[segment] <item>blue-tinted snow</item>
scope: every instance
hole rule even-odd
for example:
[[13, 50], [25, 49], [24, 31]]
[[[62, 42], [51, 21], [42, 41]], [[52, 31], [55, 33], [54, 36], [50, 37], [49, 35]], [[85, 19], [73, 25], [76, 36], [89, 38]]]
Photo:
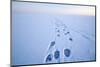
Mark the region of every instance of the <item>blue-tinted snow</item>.
[[[13, 4], [12, 15], [12, 64], [15, 65], [33, 64], [42, 64], [44, 60], [46, 55], [50, 53], [54, 53], [55, 49], [57, 48], [60, 52], [60, 62], [67, 62], [84, 61], [90, 61], [95, 60], [95, 16], [81, 15], [69, 15], [53, 14], [33, 12], [26, 12], [14, 11], [13, 9], [14, 9], [18, 8]], [[55, 35], [59, 32], [56, 33], [55, 30], [56, 26], [55, 23], [58, 23], [61, 22], [67, 26], [66, 31], [66, 32], [70, 32], [69, 34], [65, 35], [63, 30], [63, 26], [58, 27], [58, 28], [60, 32], [60, 38]], [[64, 56], [64, 49], [66, 49], [67, 48], [71, 50], [71, 53], [69, 57], [68, 58]], [[55, 41], [55, 45], [56, 45], [52, 50], [48, 51], [49, 45], [50, 47], [50, 42], [53, 42], [51, 41]], [[26, 2], [25, 4], [23, 3], [24, 5], [21, 7], [27, 6]], [[53, 59], [52, 63], [55, 63], [55, 60]], [[73, 39], [68, 39], [71, 38]]]

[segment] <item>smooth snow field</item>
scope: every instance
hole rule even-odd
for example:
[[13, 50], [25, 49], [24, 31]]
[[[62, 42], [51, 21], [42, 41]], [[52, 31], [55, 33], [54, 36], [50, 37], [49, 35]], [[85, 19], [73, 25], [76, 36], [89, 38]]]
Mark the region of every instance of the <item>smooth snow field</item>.
[[87, 6], [71, 5], [50, 4], [43, 3], [39, 3], [21, 2], [17, 2], [13, 1], [12, 4], [12, 53], [11, 55], [12, 65], [19, 65], [36, 64], [40, 64], [55, 63], [70, 62], [89, 61], [94, 61], [96, 60], [95, 49], [96, 51], [95, 42], [96, 42], [95, 39], [96, 32], [95, 31], [95, 7], [91, 6]]

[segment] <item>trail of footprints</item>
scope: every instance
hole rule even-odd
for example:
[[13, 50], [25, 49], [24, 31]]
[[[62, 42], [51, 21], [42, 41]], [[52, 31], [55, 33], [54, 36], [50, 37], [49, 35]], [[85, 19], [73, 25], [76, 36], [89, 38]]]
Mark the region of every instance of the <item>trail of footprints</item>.
[[[52, 48], [56, 46], [56, 38], [58, 38], [62, 37], [62, 33], [65, 37], [66, 35], [66, 38], [68, 38], [68, 40], [72, 42], [73, 40], [73, 38], [71, 36], [70, 31], [68, 31], [68, 29], [66, 25], [59, 21], [58, 20], [56, 24], [55, 22], [55, 40], [53, 41], [51, 41], [49, 45], [50, 45], [48, 49], [48, 52], [45, 58], [45, 63], [52, 62], [53, 59], [57, 60], [58, 64], [60, 61], [60, 59], [61, 55], [59, 54], [63, 53], [64, 53], [64, 54], [66, 58], [70, 56], [71, 54], [71, 50], [68, 48], [67, 47], [62, 50], [63, 51], [58, 50], [57, 46], [53, 52], [52, 51], [53, 49]], [[68, 36], [68, 37], [67, 37], [67, 36]], [[67, 39], [66, 39], [66, 40], [67, 40]]]

